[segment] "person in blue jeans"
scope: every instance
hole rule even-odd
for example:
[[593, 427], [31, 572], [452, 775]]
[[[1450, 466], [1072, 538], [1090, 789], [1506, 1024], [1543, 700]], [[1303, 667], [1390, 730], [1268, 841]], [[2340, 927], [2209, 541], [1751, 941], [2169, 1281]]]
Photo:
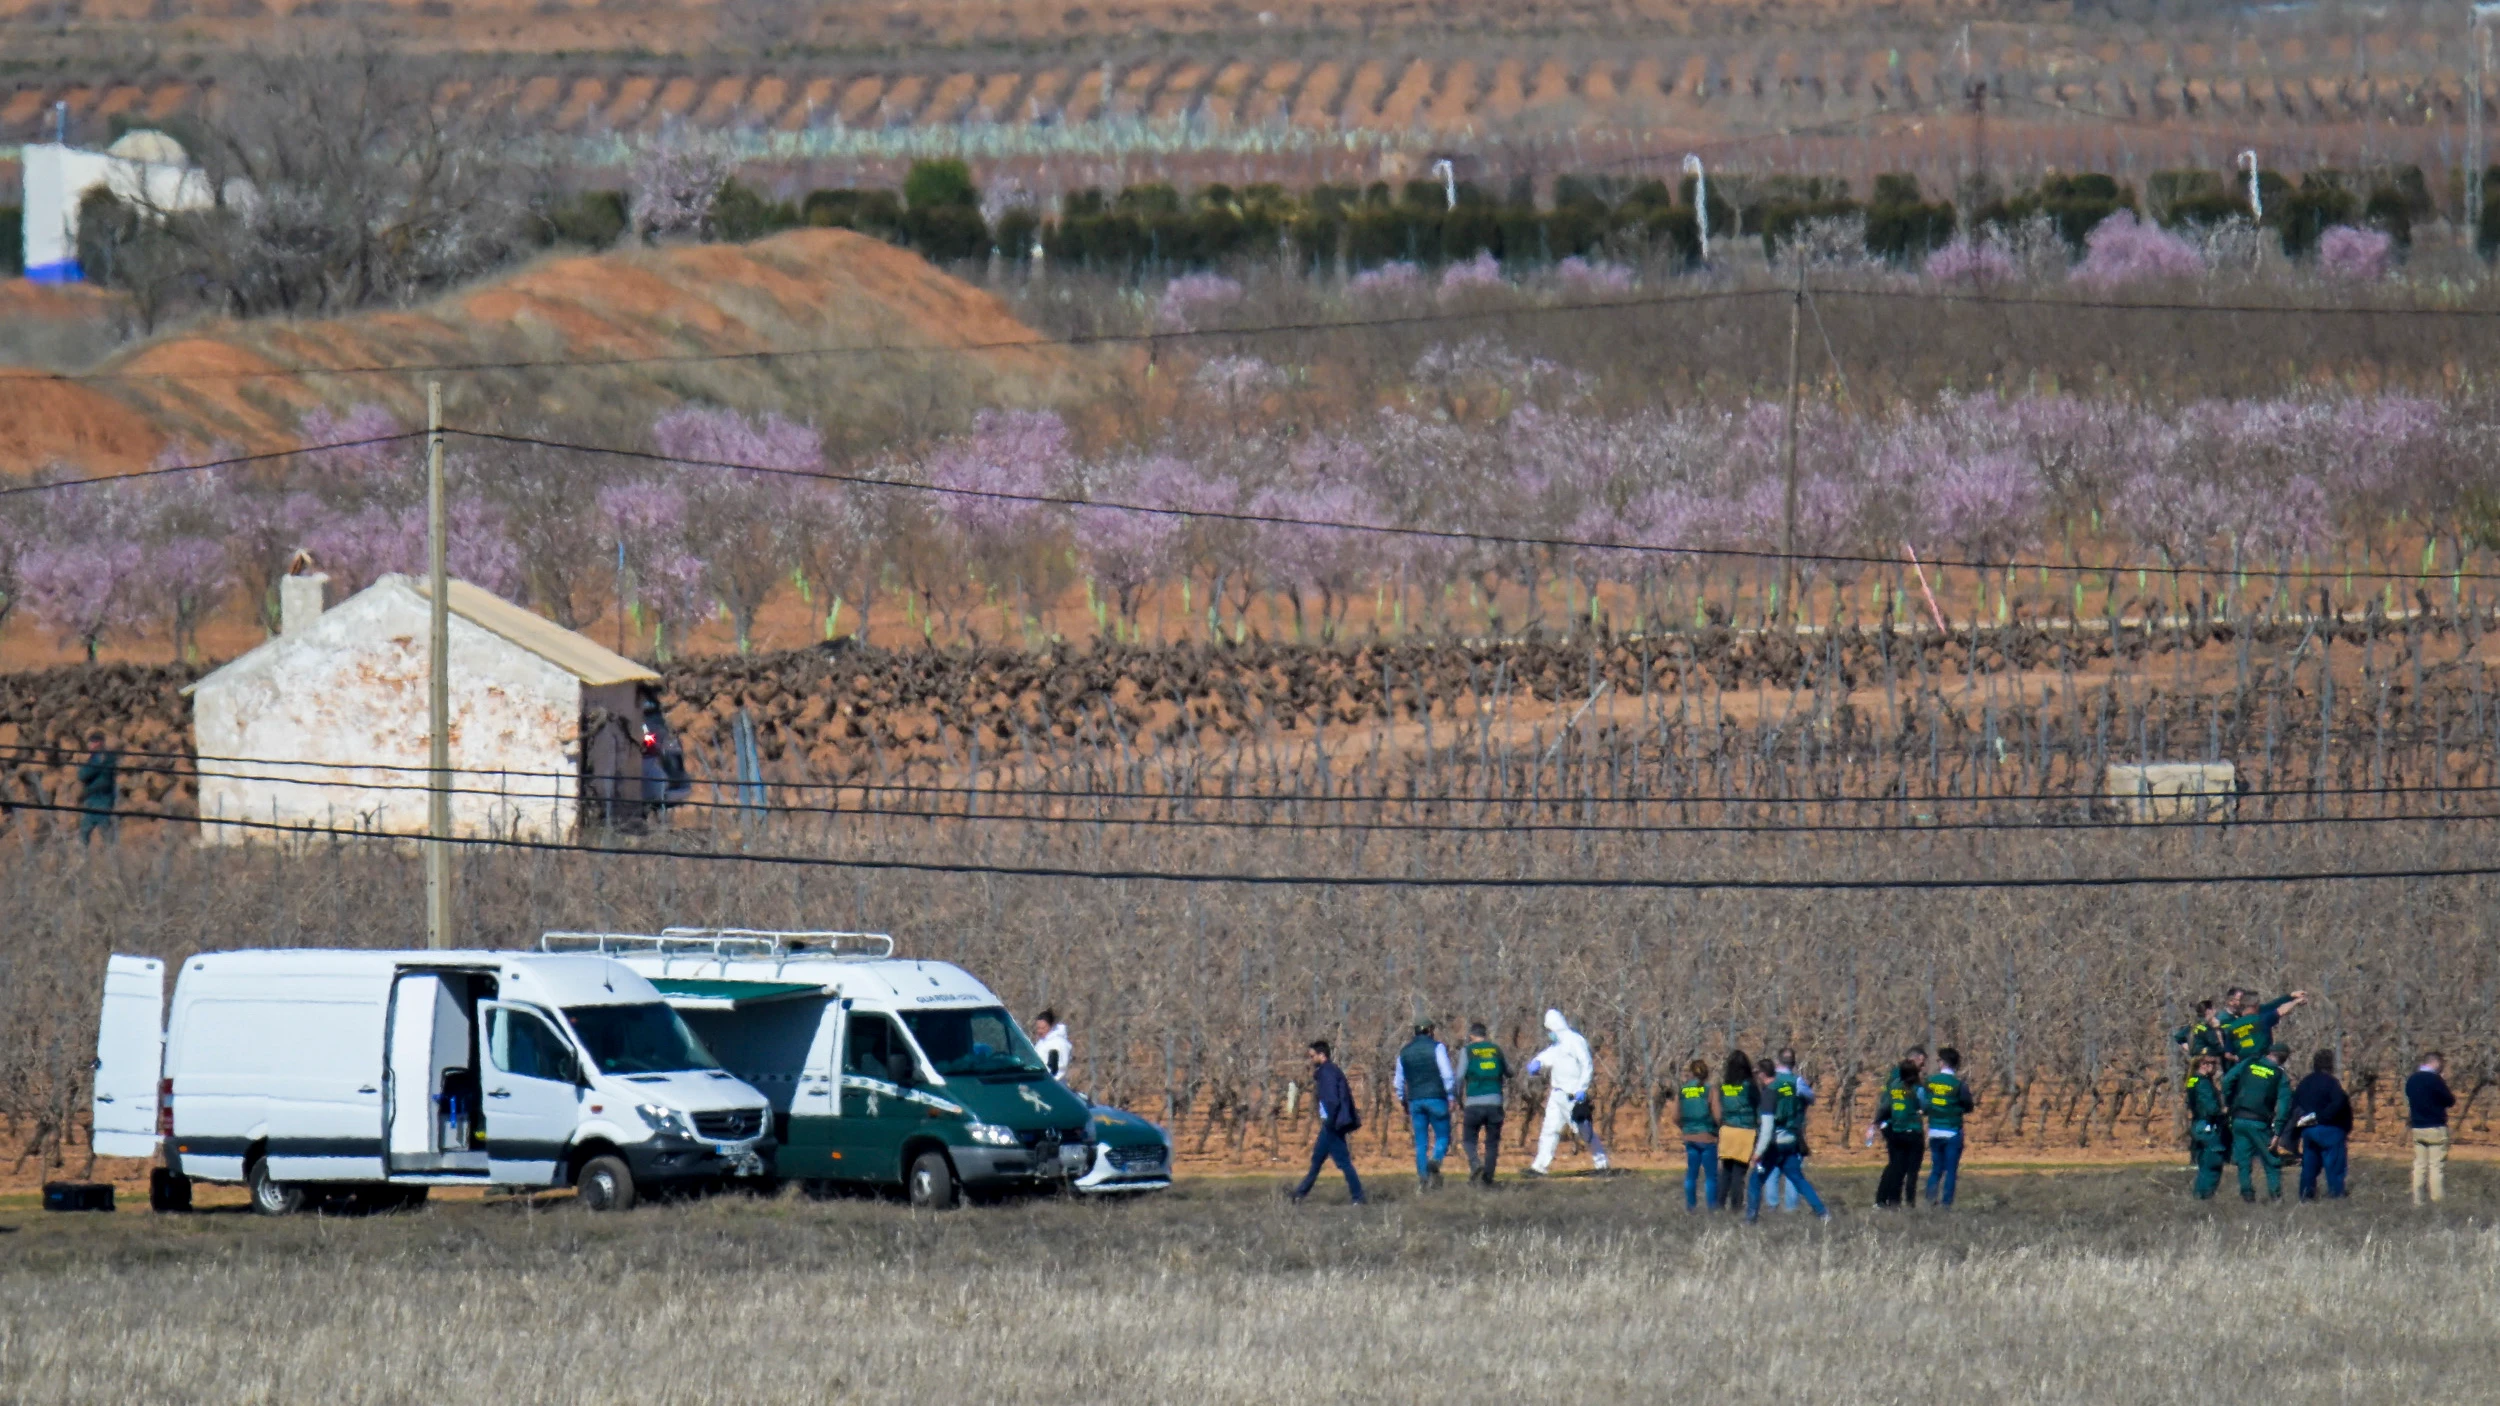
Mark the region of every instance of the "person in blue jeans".
[[1819, 1219], [1830, 1220], [1830, 1214], [1803, 1172], [1804, 1145], [1807, 1104], [1794, 1073], [1784, 1069], [1777, 1072], [1757, 1071], [1758, 1124], [1755, 1157], [1748, 1179], [1746, 1220], [1749, 1224], [1758, 1220], [1766, 1182], [1785, 1178]]
[[1684, 1195], [1688, 1211], [1719, 1208], [1720, 1200], [1718, 1138], [1721, 1110], [1715, 1091], [1710, 1087], [1708, 1062], [1697, 1059], [1688, 1064], [1687, 1078], [1678, 1091], [1678, 1123], [1686, 1154]]
[[1450, 1094], [1457, 1088], [1456, 1074], [1446, 1045], [1436, 1040], [1431, 1021], [1416, 1024], [1413, 1037], [1398, 1053], [1392, 1089], [1409, 1114], [1412, 1125], [1419, 1190], [1437, 1190], [1441, 1181], [1441, 1164], [1451, 1146]]
[[2353, 1114], [2347, 1093], [2337, 1081], [2333, 1051], [2321, 1049], [2313, 1057], [2312, 1072], [2294, 1089], [2291, 1110], [2294, 1126], [2300, 1130], [2301, 1167], [2298, 1185], [2299, 1200], [2316, 1201], [2322, 1173], [2329, 1200], [2346, 1197], [2347, 1149]]
[[1361, 1127], [1361, 1119], [1354, 1106], [1349, 1085], [1341, 1069], [1333, 1063], [1330, 1043], [1316, 1039], [1308, 1047], [1313, 1073], [1313, 1098], [1320, 1126], [1307, 1175], [1289, 1195], [1295, 1204], [1305, 1200], [1326, 1162], [1334, 1162], [1346, 1180], [1352, 1204], [1361, 1205], [1367, 1201], [1351, 1156], [1347, 1138]]
[[1952, 1206], [1958, 1179], [1958, 1166], [1965, 1143], [1964, 1120], [1977, 1106], [1958, 1070], [1961, 1058], [1957, 1048], [1945, 1047], [1938, 1050], [1938, 1068], [1926, 1077], [1924, 1087], [1930, 1168], [1925, 1186], [1927, 1200], [1932, 1209]]

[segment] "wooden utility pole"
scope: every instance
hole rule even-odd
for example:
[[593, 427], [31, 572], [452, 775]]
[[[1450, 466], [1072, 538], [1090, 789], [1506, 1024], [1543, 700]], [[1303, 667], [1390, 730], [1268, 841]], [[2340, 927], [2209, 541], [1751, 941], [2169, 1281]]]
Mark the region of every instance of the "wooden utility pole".
[[429, 809], [425, 864], [428, 947], [438, 949], [451, 948], [451, 770], [449, 740], [447, 515], [440, 382], [428, 382], [428, 467], [427, 471], [429, 635]]
[[1781, 582], [1778, 614], [1783, 618], [1794, 616], [1798, 575], [1795, 555], [1799, 492], [1797, 420], [1800, 396], [1800, 334], [1806, 283], [1806, 251], [1792, 242], [1791, 250], [1797, 261], [1797, 283], [1792, 298], [1788, 351], [1788, 392], [1783, 444], [1784, 466], [1783, 514], [1779, 548], [1781, 556]]

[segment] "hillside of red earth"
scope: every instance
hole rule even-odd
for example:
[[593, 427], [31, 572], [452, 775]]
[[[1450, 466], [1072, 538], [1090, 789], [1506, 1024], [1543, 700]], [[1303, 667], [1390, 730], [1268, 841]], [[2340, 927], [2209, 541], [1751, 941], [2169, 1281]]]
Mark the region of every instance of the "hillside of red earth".
[[[378, 402], [407, 424], [423, 424], [427, 380], [442, 381], [447, 422], [491, 409], [503, 425], [594, 422], [607, 408], [630, 406], [637, 427], [670, 404], [700, 399], [816, 420], [836, 448], [928, 433], [975, 407], [1065, 405], [1095, 396], [1108, 384], [1106, 365], [1044, 340], [997, 299], [891, 245], [844, 231], [806, 229], [759, 241], [552, 257], [420, 307], [312, 321], [210, 321], [140, 343], [73, 377], [0, 366], [0, 472], [26, 472], [57, 463], [96, 473], [142, 468], [169, 445], [230, 445], [252, 453], [294, 448], [307, 413]], [[821, 348], [827, 355], [753, 359], [748, 353]]]

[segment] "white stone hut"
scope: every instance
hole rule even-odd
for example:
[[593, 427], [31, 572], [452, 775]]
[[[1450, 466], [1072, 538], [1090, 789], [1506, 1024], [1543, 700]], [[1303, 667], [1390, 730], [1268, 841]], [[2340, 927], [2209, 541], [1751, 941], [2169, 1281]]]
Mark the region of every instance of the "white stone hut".
[[[425, 581], [392, 573], [332, 609], [323, 609], [323, 576], [291, 575], [281, 583], [281, 634], [190, 685], [202, 818], [421, 836], [427, 828], [429, 600]], [[585, 718], [601, 713], [640, 717], [639, 690], [660, 680], [653, 671], [468, 582], [449, 582], [450, 713], [453, 829], [457, 835], [569, 837], [579, 815]], [[208, 823], [199, 828], [206, 844], [277, 837], [265, 828]]]

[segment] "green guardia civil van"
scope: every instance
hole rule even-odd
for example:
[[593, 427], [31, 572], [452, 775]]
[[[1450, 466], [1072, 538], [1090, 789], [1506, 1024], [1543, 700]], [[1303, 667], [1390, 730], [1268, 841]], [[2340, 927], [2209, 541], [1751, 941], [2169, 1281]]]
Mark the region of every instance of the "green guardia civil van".
[[770, 1175], [777, 1180], [904, 1189], [915, 1206], [947, 1207], [967, 1195], [986, 1198], [1022, 1191], [1067, 1190], [1100, 1194], [1157, 1190], [1170, 1186], [1170, 1141], [1164, 1130], [1132, 1114], [1091, 1104], [1054, 1078], [998, 995], [951, 963], [896, 958], [886, 934], [670, 928], [659, 934], [547, 933], [542, 951], [601, 951], [645, 977], [724, 1066], [763, 1094], [773, 1106], [777, 1146]]

